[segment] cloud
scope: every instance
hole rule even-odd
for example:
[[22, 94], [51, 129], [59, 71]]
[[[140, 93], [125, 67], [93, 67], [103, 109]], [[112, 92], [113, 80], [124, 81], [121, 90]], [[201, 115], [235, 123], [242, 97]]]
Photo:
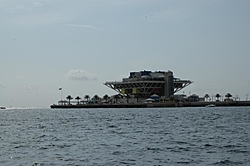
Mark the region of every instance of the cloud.
[[71, 18], [73, 14], [71, 13], [60, 10], [53, 10], [53, 5], [46, 1], [41, 2], [37, 1], [30, 1], [32, 2], [24, 1], [7, 1], [1, 6], [0, 4], [0, 13], [2, 14], [6, 14], [6, 17], [3, 17], [2, 22], [5, 22], [5, 24], [15, 24], [14, 26], [18, 25], [25, 26], [38, 26], [50, 24], [57, 24], [66, 21]]
[[41, 7], [43, 6], [42, 3], [36, 1], [32, 2], [26, 2], [28, 1], [24, 2], [24, 1], [17, 2], [11, 1], [13, 2], [6, 2], [2, 4], [2, 6], [0, 5], [0, 9], [2, 7], [3, 9], [5, 11], [9, 13], [17, 13], [19, 14], [25, 12], [23, 13], [30, 11], [35, 10], [38, 8], [36, 7]]
[[32, 5], [36, 7], [42, 6], [43, 5], [39, 2], [33, 2]]
[[96, 80], [98, 79], [94, 76], [94, 74], [86, 72], [87, 71], [81, 70], [75, 70], [73, 69], [69, 71], [68, 72], [66, 75], [67, 78], [71, 80], [80, 81]]
[[76, 27], [85, 28], [97, 29], [101, 29], [100, 28], [93, 26], [89, 25], [75, 24], [66, 24], [66, 26]]

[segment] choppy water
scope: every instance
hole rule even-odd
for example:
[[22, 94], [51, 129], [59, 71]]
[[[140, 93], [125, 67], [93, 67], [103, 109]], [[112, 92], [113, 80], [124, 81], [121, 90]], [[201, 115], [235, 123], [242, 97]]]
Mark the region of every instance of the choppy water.
[[9, 166], [35, 166], [39, 165], [44, 166], [51, 165], [62, 166], [91, 165], [95, 166], [132, 165], [146, 166], [161, 165], [250, 165], [250, 107], [229, 107], [219, 108], [216, 107], [212, 108], [161, 108], [139, 109], [69, 109], [65, 110], [37, 109], [5, 110], [0, 110], [0, 165]]

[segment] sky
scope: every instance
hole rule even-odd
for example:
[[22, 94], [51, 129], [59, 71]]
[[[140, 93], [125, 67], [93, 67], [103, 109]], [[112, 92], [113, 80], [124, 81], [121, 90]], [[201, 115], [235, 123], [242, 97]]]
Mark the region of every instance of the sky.
[[207, 92], [210, 96], [220, 93], [223, 97], [227, 93], [237, 96], [242, 100], [246, 100], [246, 95], [250, 93], [250, 9], [250, 0], [134, 0], [108, 0], [104, 1], [98, 0], [0, 0], [0, 106], [11, 107], [47, 107], [61, 99], [61, 91], [64, 100], [68, 94], [74, 97], [79, 96], [83, 99], [85, 95], [93, 96], [97, 95], [101, 97], [106, 94], [113, 95], [117, 93], [102, 84], [107, 81], [121, 81], [123, 77], [128, 77], [131, 71], [149, 70], [154, 71], [173, 71], [175, 77], [194, 81], [191, 85], [178, 93], [193, 94], [204, 96]]

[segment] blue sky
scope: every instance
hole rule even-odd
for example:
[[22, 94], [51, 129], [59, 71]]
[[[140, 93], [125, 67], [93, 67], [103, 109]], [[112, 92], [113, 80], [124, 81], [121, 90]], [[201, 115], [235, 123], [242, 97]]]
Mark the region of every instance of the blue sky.
[[228, 92], [234, 96], [238, 95], [243, 101], [250, 92], [250, 12], [249, 8], [250, 4], [249, 0], [151, 0], [108, 0], [104, 2], [100, 0], [45, 0], [41, 1], [25, 0], [0, 0], [0, 106], [13, 107], [47, 107], [61, 99], [61, 94], [58, 88], [62, 86], [64, 99], [69, 94], [74, 97], [79, 96], [83, 97], [87, 94], [91, 96], [97, 95], [102, 96], [106, 94], [111, 95], [116, 93], [102, 84], [107, 81], [120, 81], [123, 77], [127, 77], [130, 71], [151, 70], [172, 70], [175, 77], [193, 80], [193, 84], [183, 90], [186, 94], [193, 93], [203, 96], [207, 93], [211, 95], [218, 93], [224, 96]]

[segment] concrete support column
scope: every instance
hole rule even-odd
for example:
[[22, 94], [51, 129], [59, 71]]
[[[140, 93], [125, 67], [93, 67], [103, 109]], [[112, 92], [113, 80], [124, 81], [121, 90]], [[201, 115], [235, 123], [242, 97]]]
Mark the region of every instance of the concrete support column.
[[164, 94], [166, 98], [170, 98], [170, 96], [174, 94], [174, 79], [173, 72], [171, 71], [169, 71], [165, 73], [165, 78], [163, 79], [165, 79]]

